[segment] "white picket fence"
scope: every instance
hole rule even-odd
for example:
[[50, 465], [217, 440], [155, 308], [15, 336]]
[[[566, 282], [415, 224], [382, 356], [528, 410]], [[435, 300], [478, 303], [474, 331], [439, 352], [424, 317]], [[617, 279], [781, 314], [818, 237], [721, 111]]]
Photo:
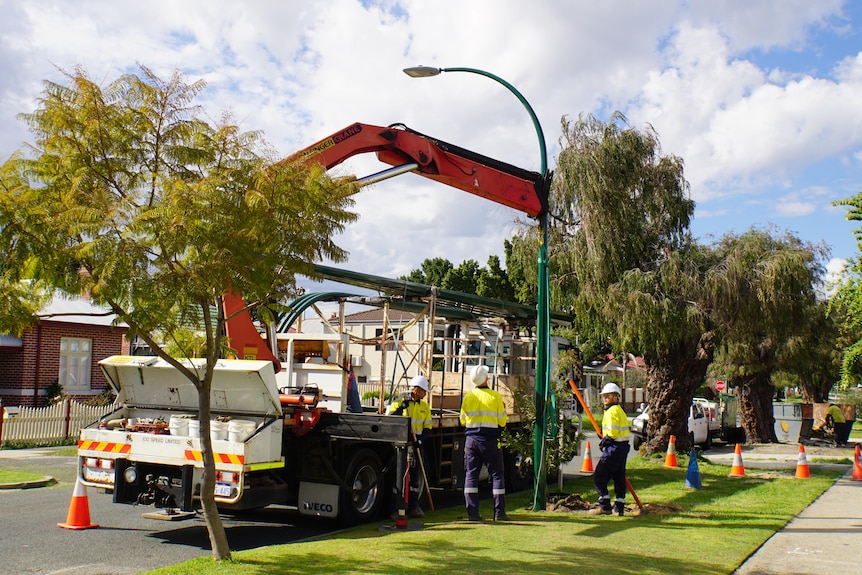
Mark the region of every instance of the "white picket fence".
[[16, 444], [23, 443], [40, 445], [60, 442], [77, 437], [81, 428], [88, 426], [113, 410], [113, 406], [89, 406], [70, 399], [66, 399], [61, 402], [50, 406], [34, 408], [28, 407], [3, 408], [3, 420], [0, 429], [0, 445]]

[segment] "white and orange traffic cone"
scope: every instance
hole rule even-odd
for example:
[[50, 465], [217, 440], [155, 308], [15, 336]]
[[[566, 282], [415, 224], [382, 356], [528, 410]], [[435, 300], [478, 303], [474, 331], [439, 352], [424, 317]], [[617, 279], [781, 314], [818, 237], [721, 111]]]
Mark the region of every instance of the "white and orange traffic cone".
[[591, 446], [588, 440], [585, 445], [582, 466], [580, 472], [583, 473], [593, 473], [594, 471], [593, 463], [591, 455]]
[[745, 476], [745, 472], [743, 464], [742, 457], [741, 444], [737, 443], [736, 446], [731, 468], [729, 475], [731, 477], [741, 477]]
[[664, 466], [674, 468], [679, 467], [677, 458], [677, 454], [675, 442], [675, 435], [670, 435], [669, 442], [665, 461]]
[[810, 478], [810, 471], [805, 452], [804, 445], [800, 444], [795, 477], [799, 479]]
[[862, 452], [860, 452], [860, 446], [858, 443], [855, 448], [854, 463], [852, 474], [852, 480], [857, 481], [862, 481]]
[[99, 525], [91, 523], [86, 488], [77, 478], [72, 498], [67, 516], [66, 522], [56, 524], [60, 527], [73, 530], [80, 530], [100, 527]]

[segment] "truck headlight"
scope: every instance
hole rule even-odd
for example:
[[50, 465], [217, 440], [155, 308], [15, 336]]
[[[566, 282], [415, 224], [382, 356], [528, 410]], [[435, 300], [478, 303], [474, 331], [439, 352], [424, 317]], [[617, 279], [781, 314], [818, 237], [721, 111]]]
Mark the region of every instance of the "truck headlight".
[[137, 472], [136, 467], [130, 466], [125, 469], [123, 473], [124, 480], [131, 485], [137, 481]]

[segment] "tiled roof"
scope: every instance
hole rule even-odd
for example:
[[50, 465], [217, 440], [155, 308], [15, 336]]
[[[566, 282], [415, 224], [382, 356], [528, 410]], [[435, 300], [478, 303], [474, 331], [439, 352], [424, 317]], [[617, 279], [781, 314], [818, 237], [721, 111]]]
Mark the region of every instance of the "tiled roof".
[[[367, 310], [346, 315], [345, 318], [345, 323], [382, 323], [384, 319], [384, 308], [372, 308]], [[389, 315], [389, 322], [395, 324], [408, 322], [414, 318], [416, 314], [408, 311], [400, 310], [390, 310]], [[337, 321], [337, 317], [335, 320], [330, 320], [330, 323]]]

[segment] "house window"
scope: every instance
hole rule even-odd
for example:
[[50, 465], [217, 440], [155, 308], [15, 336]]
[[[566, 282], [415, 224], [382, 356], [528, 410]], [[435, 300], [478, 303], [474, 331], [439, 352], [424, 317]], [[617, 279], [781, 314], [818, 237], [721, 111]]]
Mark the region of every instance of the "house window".
[[81, 338], [65, 338], [61, 338], [60, 347], [59, 383], [65, 391], [70, 392], [90, 389], [91, 361], [92, 340]]
[[[389, 329], [389, 335], [388, 342], [386, 346], [386, 351], [396, 351], [397, 348], [395, 342], [398, 335], [398, 330]], [[383, 332], [383, 328], [376, 328], [375, 331], [375, 337], [378, 342], [381, 340]], [[381, 351], [382, 347], [379, 342], [375, 346], [375, 351]]]

